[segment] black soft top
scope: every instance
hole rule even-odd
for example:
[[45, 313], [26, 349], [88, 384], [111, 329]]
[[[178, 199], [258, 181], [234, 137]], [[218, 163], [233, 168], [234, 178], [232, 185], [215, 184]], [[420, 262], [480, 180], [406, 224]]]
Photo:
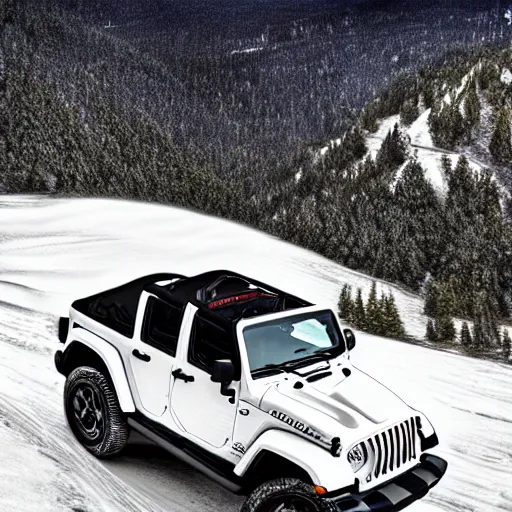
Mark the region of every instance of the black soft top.
[[147, 275], [119, 286], [73, 302], [72, 307], [82, 313], [128, 337], [132, 337], [140, 295], [144, 290], [175, 306], [183, 307], [189, 302], [198, 307], [209, 320], [230, 331], [240, 319], [313, 305], [302, 299], [261, 282], [229, 270], [215, 270], [189, 277], [178, 274], [162, 273]]

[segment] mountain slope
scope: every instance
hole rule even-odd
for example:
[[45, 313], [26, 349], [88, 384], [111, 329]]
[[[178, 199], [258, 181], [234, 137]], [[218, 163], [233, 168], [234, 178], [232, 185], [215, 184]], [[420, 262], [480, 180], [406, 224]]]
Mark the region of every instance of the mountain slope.
[[[76, 136], [94, 144], [94, 150], [82, 156], [84, 143], [71, 144], [64, 134], [71, 131], [68, 122], [63, 130], [53, 129], [51, 138], [30, 129], [7, 131], [15, 143], [22, 136], [26, 146], [44, 145], [45, 156], [66, 147], [73, 158], [25, 162], [23, 149], [12, 143], [13, 159], [37, 170], [34, 182], [26, 180], [21, 188], [8, 181], [5, 190], [26, 192], [63, 190], [83, 195], [89, 180], [85, 161], [95, 168], [105, 166], [120, 174], [140, 176], [139, 166], [155, 171], [156, 164], [147, 149], [148, 139], [156, 136], [158, 148], [165, 144], [159, 135], [146, 135], [150, 125], [167, 135], [166, 152], [158, 151], [162, 167], [186, 163], [188, 167], [205, 167], [221, 178], [242, 180], [248, 196], [270, 191], [283, 176], [295, 175], [293, 167], [304, 158], [304, 145], [342, 132], [358, 112], [376, 93], [382, 92], [399, 73], [413, 71], [452, 48], [471, 48], [482, 43], [506, 40], [508, 35], [490, 0], [461, 7], [459, 2], [445, 5], [429, 0], [412, 9], [412, 2], [375, 3], [338, 0], [281, 0], [274, 2], [219, 0], [88, 1], [80, 0], [6, 0], [1, 4], [11, 8], [2, 31], [5, 75], [21, 73], [33, 82], [32, 90], [20, 92], [40, 108], [43, 100], [51, 102], [59, 117], [72, 117]], [[123, 197], [147, 198], [150, 194], [145, 188], [140, 190], [128, 180], [122, 189]], [[22, 127], [24, 103], [17, 111], [6, 109], [1, 115]], [[78, 180], [55, 184], [50, 175], [68, 169]], [[105, 144], [79, 129], [84, 121]], [[99, 184], [111, 194], [113, 179]], [[17, 178], [16, 169], [9, 168], [9, 176]], [[133, 124], [133, 132], [126, 128], [123, 121]], [[367, 9], [348, 8], [367, 3]], [[157, 194], [155, 200], [170, 200]], [[168, 153], [177, 153], [180, 157], [170, 158]], [[255, 52], [244, 51], [254, 48], [263, 48]], [[7, 80], [7, 90], [14, 85]]]
[[[118, 201], [96, 200], [56, 200], [35, 197], [3, 196], [0, 202], [0, 347], [2, 358], [0, 376], [0, 440], [3, 462], [0, 466], [0, 510], [28, 511], [89, 512], [238, 511], [241, 501], [186, 466], [134, 436], [125, 455], [108, 462], [97, 461], [77, 444], [66, 426], [62, 408], [63, 378], [53, 369], [57, 316], [66, 313], [71, 300], [150, 272], [173, 271], [189, 274], [215, 268], [233, 268], [315, 301], [323, 300], [335, 307], [340, 287], [345, 282], [368, 289], [372, 280], [316, 255], [238, 225], [179, 209]], [[409, 403], [426, 413], [435, 425], [442, 443], [434, 450], [450, 462], [446, 477], [426, 498], [408, 508], [407, 512], [506, 511], [512, 508], [512, 467], [509, 454], [512, 448], [512, 367], [358, 333], [352, 362], [382, 382]], [[421, 299], [392, 287], [407, 328], [413, 330], [420, 319]]]
[[315, 169], [303, 169], [280, 188], [268, 201], [273, 218], [267, 229], [282, 237], [319, 252], [347, 266], [406, 286], [423, 294], [427, 300], [426, 310], [430, 316], [449, 321], [450, 317], [461, 317], [468, 321], [487, 325], [485, 335], [478, 334], [474, 349], [501, 351], [503, 334], [499, 332], [498, 321], [510, 323], [512, 311], [512, 259], [512, 226], [509, 173], [512, 168], [512, 92], [508, 73], [512, 66], [512, 52], [509, 46], [497, 47], [487, 46], [472, 52], [456, 52], [414, 74], [400, 77], [382, 94], [366, 106], [353, 126], [339, 138], [312, 150]]
[[[486, 46], [481, 49], [456, 56], [442, 66], [428, 66], [415, 76], [414, 80], [401, 85], [399, 80], [383, 96], [378, 98], [365, 107], [362, 123], [371, 133], [375, 130], [377, 122], [394, 114], [408, 130], [412, 148], [435, 147], [452, 153], [463, 154], [474, 161], [477, 167], [491, 167], [506, 187], [510, 187], [510, 171], [512, 164], [512, 136], [510, 130], [512, 119], [512, 72], [512, 51], [509, 45], [497, 46]], [[504, 116], [509, 141], [500, 141], [509, 147], [498, 148], [493, 140], [496, 136], [497, 124], [500, 113]], [[408, 83], [409, 89], [403, 87]]]
[[[493, 14], [471, 11], [461, 20], [429, 8], [394, 12], [385, 9], [361, 16], [340, 14], [333, 26], [328, 19], [290, 26], [262, 51], [237, 54], [223, 41], [213, 54], [209, 46], [197, 56], [191, 47], [173, 46], [171, 63], [149, 56], [101, 24], [85, 24], [77, 12], [32, 0], [3, 3], [12, 7], [1, 28], [3, 73], [0, 77], [0, 190], [8, 192], [47, 192], [64, 195], [124, 197], [170, 203], [241, 221], [321, 254], [348, 267], [403, 285], [415, 292], [426, 292], [431, 279], [457, 298], [445, 315], [509, 319], [512, 313], [512, 227], [506, 215], [498, 212], [499, 190], [487, 174], [474, 175], [468, 162], [453, 166], [460, 139], [474, 134], [479, 111], [475, 106], [481, 97], [480, 125], [486, 125], [485, 99], [493, 109], [507, 98], [506, 51], [486, 47], [470, 54], [460, 49], [441, 59], [441, 66], [428, 65], [416, 75], [402, 76], [365, 108], [358, 123], [344, 135], [342, 145], [322, 155], [307, 141], [344, 128], [348, 112], [355, 113], [360, 105], [401, 70], [416, 70], [420, 62], [430, 62], [435, 42], [426, 28], [432, 26], [436, 34], [455, 34], [463, 48], [476, 46], [481, 32], [487, 41], [507, 40], [509, 34]], [[500, 107], [488, 145], [494, 156], [507, 159], [508, 118], [505, 107]], [[418, 143], [411, 146], [400, 129], [370, 140], [365, 133], [399, 115]], [[291, 118], [285, 114], [278, 99], [283, 93], [277, 83], [293, 88]], [[251, 125], [264, 139], [248, 137], [257, 148], [256, 164], [240, 132]], [[382, 73], [358, 70], [346, 84], [348, 64], [377, 64]], [[408, 34], [389, 34], [389, 22], [397, 16]], [[431, 142], [425, 138], [425, 114], [430, 108]], [[494, 349], [501, 343], [495, 336], [478, 344]], [[378, 26], [381, 39], [371, 36], [365, 20]], [[203, 102], [203, 95], [219, 106], [219, 117]], [[447, 202], [432, 189], [431, 180], [447, 192]], [[324, 127], [305, 135], [313, 117]], [[336, 95], [349, 89], [358, 99], [347, 101]], [[452, 162], [441, 160], [446, 169], [437, 167], [443, 152], [450, 153]], [[280, 146], [277, 160], [264, 141], [271, 139], [271, 147]], [[297, 80], [285, 80], [280, 73], [287, 68]], [[477, 85], [467, 78], [479, 66]], [[220, 129], [226, 114], [230, 129]], [[368, 139], [375, 147], [368, 159]], [[449, 29], [464, 23], [461, 33]], [[231, 80], [224, 81], [224, 71], [229, 69]], [[446, 47], [452, 48], [452, 39], [445, 39]], [[410, 157], [417, 149], [419, 162]], [[337, 45], [352, 53], [337, 52]], [[224, 68], [226, 53], [231, 67]], [[357, 58], [362, 47], [366, 58]], [[365, 55], [380, 55], [374, 61]], [[256, 126], [244, 121], [257, 119]]]

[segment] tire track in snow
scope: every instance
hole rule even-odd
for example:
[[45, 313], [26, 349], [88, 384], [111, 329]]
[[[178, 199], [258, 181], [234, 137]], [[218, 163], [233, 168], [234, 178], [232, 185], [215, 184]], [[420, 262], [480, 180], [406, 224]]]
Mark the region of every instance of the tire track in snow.
[[[62, 404], [64, 378], [58, 374], [53, 365], [53, 352], [57, 348], [56, 335], [57, 318], [21, 307], [0, 303], [0, 446], [6, 444], [20, 446], [23, 454], [23, 464], [44, 468], [51, 478], [42, 478], [36, 473], [29, 478], [31, 484], [49, 489], [38, 505], [40, 512], [102, 512], [106, 511], [145, 512], [238, 511], [241, 500], [180, 461], [153, 445], [139, 439], [133, 434], [124, 453], [112, 460], [99, 460], [87, 452], [74, 437], [67, 425]], [[0, 511], [25, 512], [18, 508], [6, 509], [0, 485]], [[17, 475], [19, 481], [27, 481], [26, 474]], [[25, 511], [33, 512], [30, 506]]]
[[[0, 421], [4, 437], [15, 438], [25, 446], [25, 450], [30, 452], [29, 459], [38, 462], [41, 455], [51, 460], [57, 471], [52, 481], [57, 490], [56, 494], [61, 504], [49, 503], [49, 510], [79, 510], [85, 512], [105, 510], [121, 510], [129, 512], [162, 512], [162, 508], [126, 484], [107, 469], [103, 463], [87, 452], [74, 438], [68, 427], [63, 413], [62, 398], [63, 379], [53, 367], [53, 362], [49, 327], [54, 325], [53, 319], [33, 312], [32, 318], [18, 308], [0, 306], [0, 346], [2, 355], [0, 377]], [[42, 350], [32, 350], [26, 340], [38, 335]], [[17, 331], [20, 345], [12, 345], [10, 333], [6, 336], [4, 329]], [[45, 506], [45, 496], [41, 496], [41, 506]], [[39, 477], [35, 471], [33, 476], [37, 482]]]
[[27, 441], [33, 446], [37, 447], [37, 451], [55, 462], [62, 472], [73, 476], [73, 485], [75, 494], [79, 488], [80, 495], [84, 496], [81, 506], [88, 511], [91, 498], [95, 504], [91, 510], [101, 510], [102, 503], [118, 510], [138, 512], [144, 511], [153, 512], [162, 512], [161, 508], [132, 489], [106, 469], [103, 464], [85, 451], [66, 429], [65, 419], [62, 414], [59, 422], [55, 421], [56, 416], [54, 412], [56, 403], [53, 407], [39, 404], [36, 410], [34, 402], [25, 406], [0, 396], [0, 403], [3, 419]]

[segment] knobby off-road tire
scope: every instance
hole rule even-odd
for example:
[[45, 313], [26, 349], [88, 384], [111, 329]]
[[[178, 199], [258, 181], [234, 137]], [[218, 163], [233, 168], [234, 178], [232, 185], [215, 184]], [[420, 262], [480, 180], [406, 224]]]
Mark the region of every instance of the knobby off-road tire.
[[289, 478], [279, 478], [281, 479], [272, 480], [261, 485], [254, 490], [242, 506], [240, 512], [334, 512], [338, 509], [332, 503], [322, 498], [315, 492], [312, 485], [297, 479]]
[[119, 453], [126, 445], [130, 430], [124, 418], [113, 386], [110, 380], [97, 369], [85, 366], [76, 368], [68, 375], [64, 388], [64, 407], [67, 420], [74, 435], [84, 447], [98, 458], [105, 458]]

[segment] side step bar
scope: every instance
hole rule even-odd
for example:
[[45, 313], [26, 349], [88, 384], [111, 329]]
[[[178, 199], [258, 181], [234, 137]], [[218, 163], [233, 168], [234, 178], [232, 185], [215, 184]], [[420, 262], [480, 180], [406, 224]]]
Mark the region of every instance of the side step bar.
[[[160, 433], [155, 433], [153, 429], [148, 425], [143, 425], [132, 418], [128, 418], [127, 422], [133, 428], [145, 437], [156, 443], [168, 452], [177, 458], [185, 462], [218, 483], [225, 488], [236, 494], [240, 494], [242, 490], [242, 485], [223, 476], [215, 471], [210, 467], [199, 460], [200, 457], [189, 454], [185, 444], [184, 449], [179, 448], [169, 440], [165, 439]], [[238, 478], [234, 473], [233, 478]]]

